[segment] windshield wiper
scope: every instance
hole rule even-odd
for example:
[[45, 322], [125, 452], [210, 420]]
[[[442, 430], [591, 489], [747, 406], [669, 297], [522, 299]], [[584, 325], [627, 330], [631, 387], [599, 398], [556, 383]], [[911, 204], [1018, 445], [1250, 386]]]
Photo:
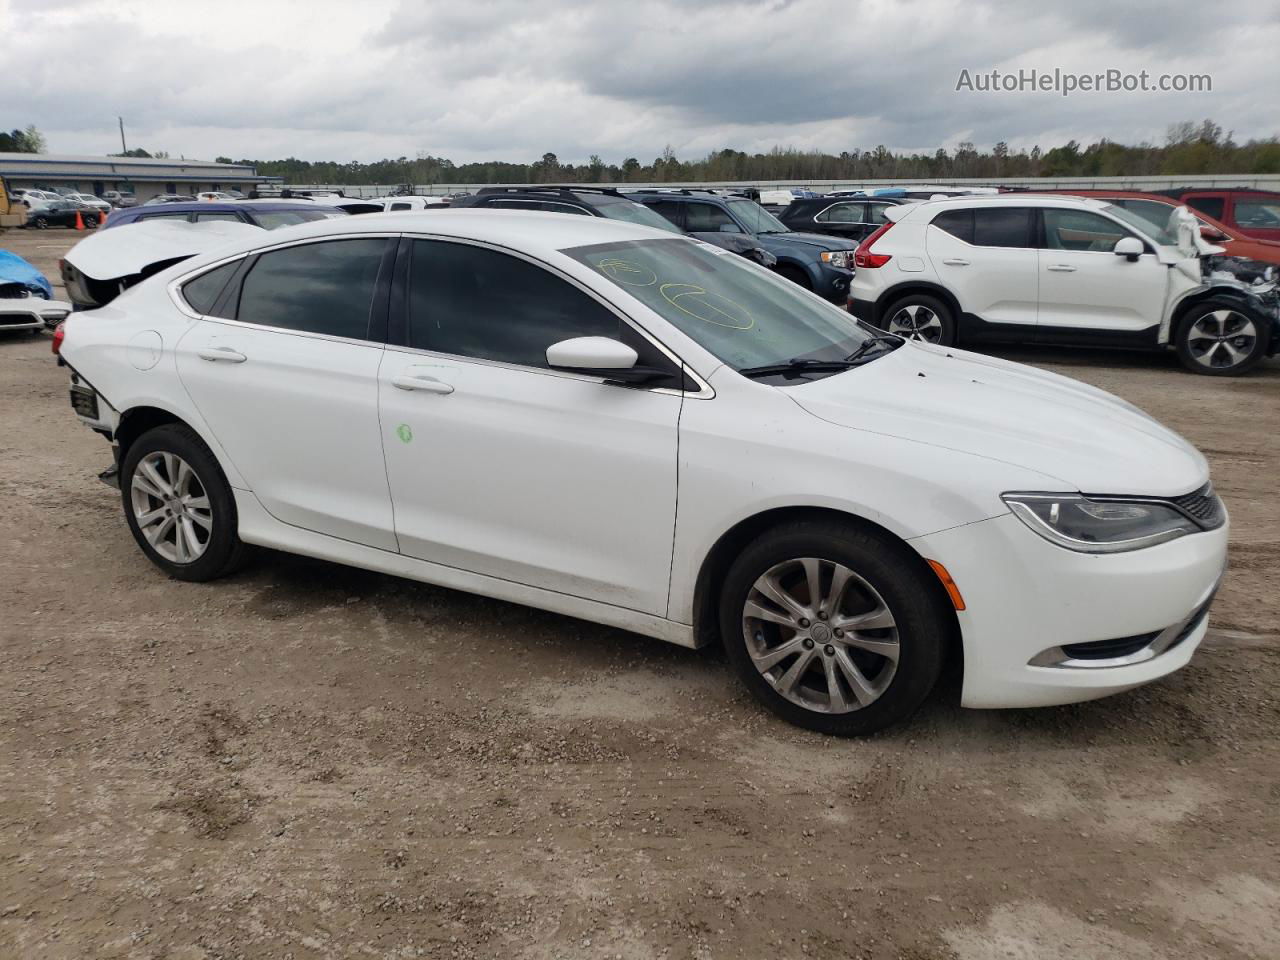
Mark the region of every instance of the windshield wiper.
[[843, 362], [853, 363], [862, 359], [873, 347], [883, 344], [892, 344], [896, 347], [902, 342], [902, 338], [892, 335], [877, 335], [869, 338], [861, 344], [850, 354], [845, 358]]
[[796, 358], [782, 362], [744, 368], [737, 372], [748, 378], [784, 374], [794, 374], [810, 372], [838, 372], [856, 365], [847, 359], [826, 360]]

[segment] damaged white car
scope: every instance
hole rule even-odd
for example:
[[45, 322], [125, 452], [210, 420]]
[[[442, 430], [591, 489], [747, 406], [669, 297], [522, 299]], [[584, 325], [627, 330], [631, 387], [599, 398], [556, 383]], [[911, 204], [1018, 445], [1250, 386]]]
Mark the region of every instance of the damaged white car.
[[74, 246], [59, 263], [63, 284], [76, 310], [88, 310], [103, 306], [115, 299], [119, 294], [150, 276], [195, 255], [241, 239], [263, 233], [262, 228], [240, 222], [220, 221], [190, 223], [176, 220], [158, 220], [130, 226], [128, 230], [105, 230], [92, 234]]
[[1198, 374], [1227, 375], [1242, 374], [1280, 347], [1280, 299], [1272, 267], [1228, 255], [1202, 239], [1196, 219], [1184, 208], [1177, 208], [1164, 229], [1117, 205], [1088, 198], [1007, 194], [931, 201], [888, 209], [889, 222], [865, 240], [855, 254], [856, 273], [850, 287], [849, 311], [891, 332], [944, 345], [975, 345], [993, 341], [1161, 349], [1173, 346], [1184, 365]]

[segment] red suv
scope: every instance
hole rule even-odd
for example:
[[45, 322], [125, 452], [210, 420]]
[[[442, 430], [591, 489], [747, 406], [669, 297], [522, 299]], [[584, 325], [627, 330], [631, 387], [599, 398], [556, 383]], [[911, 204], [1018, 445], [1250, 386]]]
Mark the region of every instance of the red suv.
[[1245, 235], [1263, 240], [1280, 241], [1280, 193], [1245, 188], [1183, 189], [1158, 192], [1182, 202], [1196, 211], [1234, 228]]

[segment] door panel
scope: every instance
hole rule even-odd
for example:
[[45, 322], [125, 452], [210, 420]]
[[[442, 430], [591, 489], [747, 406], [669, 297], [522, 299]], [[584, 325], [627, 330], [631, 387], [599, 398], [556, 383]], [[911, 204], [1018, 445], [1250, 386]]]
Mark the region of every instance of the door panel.
[[1040, 279], [1039, 327], [1044, 328], [1067, 328], [1125, 335], [1159, 326], [1167, 294], [1168, 268], [1158, 261], [1154, 253], [1143, 254], [1134, 263], [1112, 251], [1119, 239], [1134, 236], [1118, 223], [1090, 211], [1050, 208], [1042, 210], [1045, 247], [1039, 251]]
[[[941, 281], [953, 292], [963, 312], [975, 315], [986, 322], [1034, 327], [1037, 321], [1038, 297], [1038, 266], [1036, 249], [1022, 247], [982, 246], [968, 242], [937, 223], [949, 214], [943, 213], [926, 230], [926, 246], [930, 260]], [[967, 228], [971, 237], [973, 228], [970, 220]], [[972, 211], [955, 211], [962, 215]]]
[[383, 359], [379, 387], [386, 461], [401, 551], [410, 556], [515, 582], [665, 616], [675, 518], [677, 433], [682, 396], [611, 385], [581, 377], [388, 347]]
[[365, 342], [346, 342], [207, 319], [195, 323], [177, 345], [178, 374], [200, 412], [238, 470], [263, 505], [277, 519], [302, 528], [383, 549], [397, 549], [381, 444], [377, 404], [377, 373], [383, 345]]

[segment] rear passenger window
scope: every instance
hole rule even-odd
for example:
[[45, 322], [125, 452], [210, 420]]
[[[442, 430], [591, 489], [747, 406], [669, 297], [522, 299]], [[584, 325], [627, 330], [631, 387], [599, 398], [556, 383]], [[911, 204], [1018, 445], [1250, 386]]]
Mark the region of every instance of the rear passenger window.
[[440, 241], [418, 240], [413, 243], [409, 300], [409, 346], [436, 352], [546, 368], [546, 349], [559, 341], [576, 337], [599, 336], [617, 339], [625, 334], [625, 325], [615, 314], [580, 290], [541, 267], [506, 254], [476, 246]]
[[407, 211], [411, 209], [411, 204], [404, 202], [394, 202], [389, 206], [389, 211], [393, 212], [398, 211]]
[[973, 243], [980, 246], [999, 247], [1033, 247], [1030, 236], [1031, 230], [1031, 210], [1027, 208], [980, 208], [973, 210], [974, 222], [974, 236]]
[[645, 204], [678, 227], [682, 227], [682, 204], [674, 201], [658, 201], [656, 202]]
[[889, 222], [885, 212], [893, 204], [873, 203], [868, 205], [868, 222], [875, 224], [882, 224]]
[[196, 222], [219, 221], [241, 222], [240, 218], [236, 213], [230, 212], [211, 212], [209, 213], [197, 213], [195, 218]]
[[214, 305], [241, 261], [237, 260], [205, 273], [184, 284], [182, 288], [182, 297], [195, 312], [204, 315], [210, 315]]
[[357, 339], [367, 339], [374, 290], [382, 257], [388, 241], [383, 238], [363, 238], [312, 243], [263, 253], [243, 281], [236, 320], [293, 330]]
[[860, 203], [838, 203], [820, 212], [814, 219], [818, 222], [849, 223], [863, 223], [864, 205]]
[[953, 210], [941, 213], [933, 219], [932, 225], [967, 243], [973, 244], [974, 228], [973, 210]]
[[1192, 197], [1182, 201], [1187, 205], [1213, 219], [1221, 221], [1224, 213], [1225, 200], [1220, 197]]

